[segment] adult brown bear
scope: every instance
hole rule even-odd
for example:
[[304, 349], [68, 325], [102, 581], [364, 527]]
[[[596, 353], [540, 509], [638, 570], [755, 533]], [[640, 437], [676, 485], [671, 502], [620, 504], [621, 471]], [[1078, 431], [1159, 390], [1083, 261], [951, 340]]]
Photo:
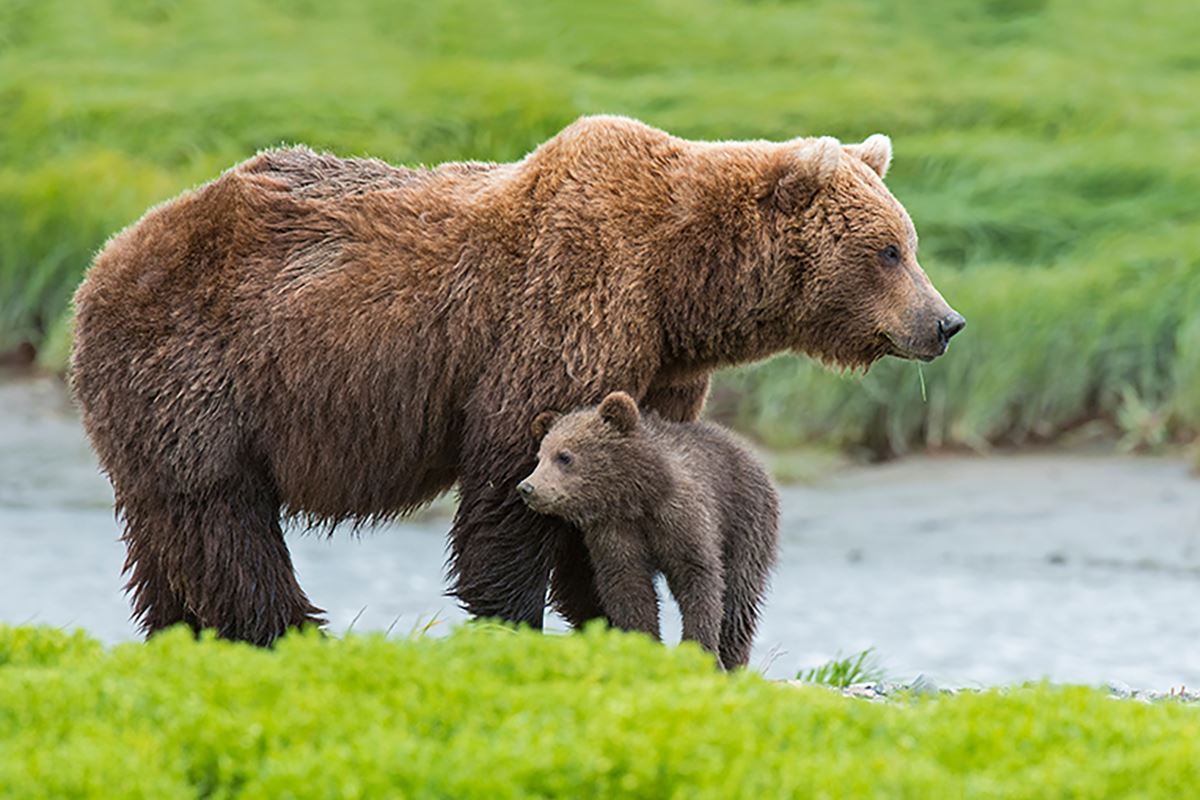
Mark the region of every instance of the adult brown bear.
[[882, 183], [892, 153], [886, 136], [845, 147], [828, 138], [767, 142], [692, 143], [624, 118], [594, 117], [577, 121], [516, 164], [462, 163], [420, 171], [292, 149], [265, 152], [150, 212], [103, 249], [78, 292], [73, 381], [85, 424], [123, 512], [134, 613], [147, 633], [180, 621], [262, 645], [318, 614], [296, 582], [280, 526], [280, 512], [322, 522], [388, 517], [412, 510], [458, 483], [462, 497], [450, 536], [453, 591], [470, 612], [541, 626], [550, 574], [553, 605], [574, 625], [601, 614], [579, 532], [527, 509], [513, 489], [536, 461], [529, 423], [539, 411], [591, 404], [619, 389], [668, 419], [693, 420], [702, 408], [712, 370], [793, 349], [837, 365], [864, 366], [887, 354], [933, 359], [963, 325], [918, 267], [912, 221]]

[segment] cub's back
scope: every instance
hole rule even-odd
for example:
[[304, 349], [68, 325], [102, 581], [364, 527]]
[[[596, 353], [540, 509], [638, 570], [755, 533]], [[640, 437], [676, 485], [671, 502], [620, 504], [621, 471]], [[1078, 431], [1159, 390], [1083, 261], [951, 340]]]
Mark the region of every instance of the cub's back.
[[746, 441], [724, 427], [707, 421], [679, 423], [666, 421], [647, 413], [646, 419], [656, 441], [676, 456], [670, 461], [684, 473], [681, 477], [701, 487], [704, 496], [711, 498], [723, 520], [753, 518], [761, 520], [762, 526], [774, 529], [778, 511], [778, 495], [768, 472]]

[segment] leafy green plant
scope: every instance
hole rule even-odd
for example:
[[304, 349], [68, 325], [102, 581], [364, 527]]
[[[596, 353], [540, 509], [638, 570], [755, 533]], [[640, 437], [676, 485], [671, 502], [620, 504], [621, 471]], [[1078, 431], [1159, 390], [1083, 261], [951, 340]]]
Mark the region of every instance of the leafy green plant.
[[348, 797], [470, 798], [562, 798], [967, 797], [1179, 798], [1200, 783], [1200, 732], [1194, 707], [1115, 701], [1097, 689], [1040, 685], [1006, 691], [909, 698], [901, 703], [866, 703], [818, 688], [773, 683], [752, 672], [720, 673], [709, 655], [691, 643], [668, 649], [646, 637], [593, 627], [577, 635], [549, 636], [492, 625], [464, 625], [445, 638], [296, 634], [269, 651], [171, 630], [150, 641], [105, 649], [83, 636], [48, 628], [0, 628], [0, 737], [0, 796], [28, 798]]
[[873, 648], [868, 648], [855, 655], [844, 657], [838, 656], [828, 662], [798, 673], [797, 679], [805, 682], [824, 685], [843, 689], [855, 684], [882, 681], [886, 675], [873, 654]]
[[1121, 434], [1119, 448], [1126, 452], [1141, 452], [1157, 450], [1167, 443], [1170, 437], [1169, 414], [1166, 408], [1155, 408], [1146, 403], [1132, 387], [1125, 386], [1119, 394], [1120, 404], [1117, 410], [1116, 418]]

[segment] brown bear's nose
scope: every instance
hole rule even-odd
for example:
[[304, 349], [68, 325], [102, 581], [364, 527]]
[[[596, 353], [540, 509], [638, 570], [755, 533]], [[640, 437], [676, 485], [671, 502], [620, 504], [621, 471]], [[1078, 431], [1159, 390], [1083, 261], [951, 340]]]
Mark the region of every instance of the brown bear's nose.
[[517, 490], [521, 496], [528, 497], [534, 493], [534, 487], [528, 480], [520, 482], [517, 486]]
[[939, 336], [943, 342], [947, 342], [965, 327], [966, 321], [964, 317], [958, 313], [953, 311], [943, 319], [939, 321], [938, 326]]

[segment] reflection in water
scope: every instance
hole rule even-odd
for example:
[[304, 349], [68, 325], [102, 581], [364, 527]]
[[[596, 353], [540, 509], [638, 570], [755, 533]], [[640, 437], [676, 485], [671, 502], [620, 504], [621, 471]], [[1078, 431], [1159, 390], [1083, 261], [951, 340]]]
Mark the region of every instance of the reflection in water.
[[[782, 677], [832, 657], [874, 646], [889, 676], [902, 680], [923, 673], [946, 685], [976, 685], [1035, 679], [1091, 683], [1116, 679], [1145, 688], [1200, 684], [1200, 618], [1192, 612], [1200, 600], [1200, 486], [1178, 459], [1038, 454], [988, 458], [919, 458], [881, 467], [844, 470], [812, 486], [783, 489], [782, 561], [775, 577], [753, 662]], [[107, 483], [99, 473], [61, 384], [49, 378], [0, 382], [0, 622], [82, 626], [106, 641], [134, 637], [121, 587], [123, 553]], [[352, 534], [340, 529], [330, 538], [294, 531], [288, 535], [302, 583], [316, 604], [327, 609], [334, 631], [388, 629], [402, 635], [436, 616], [450, 624], [463, 618], [452, 599], [442, 596], [445, 534], [450, 517], [435, 515]], [[677, 639], [678, 618], [670, 604], [664, 630]]]

